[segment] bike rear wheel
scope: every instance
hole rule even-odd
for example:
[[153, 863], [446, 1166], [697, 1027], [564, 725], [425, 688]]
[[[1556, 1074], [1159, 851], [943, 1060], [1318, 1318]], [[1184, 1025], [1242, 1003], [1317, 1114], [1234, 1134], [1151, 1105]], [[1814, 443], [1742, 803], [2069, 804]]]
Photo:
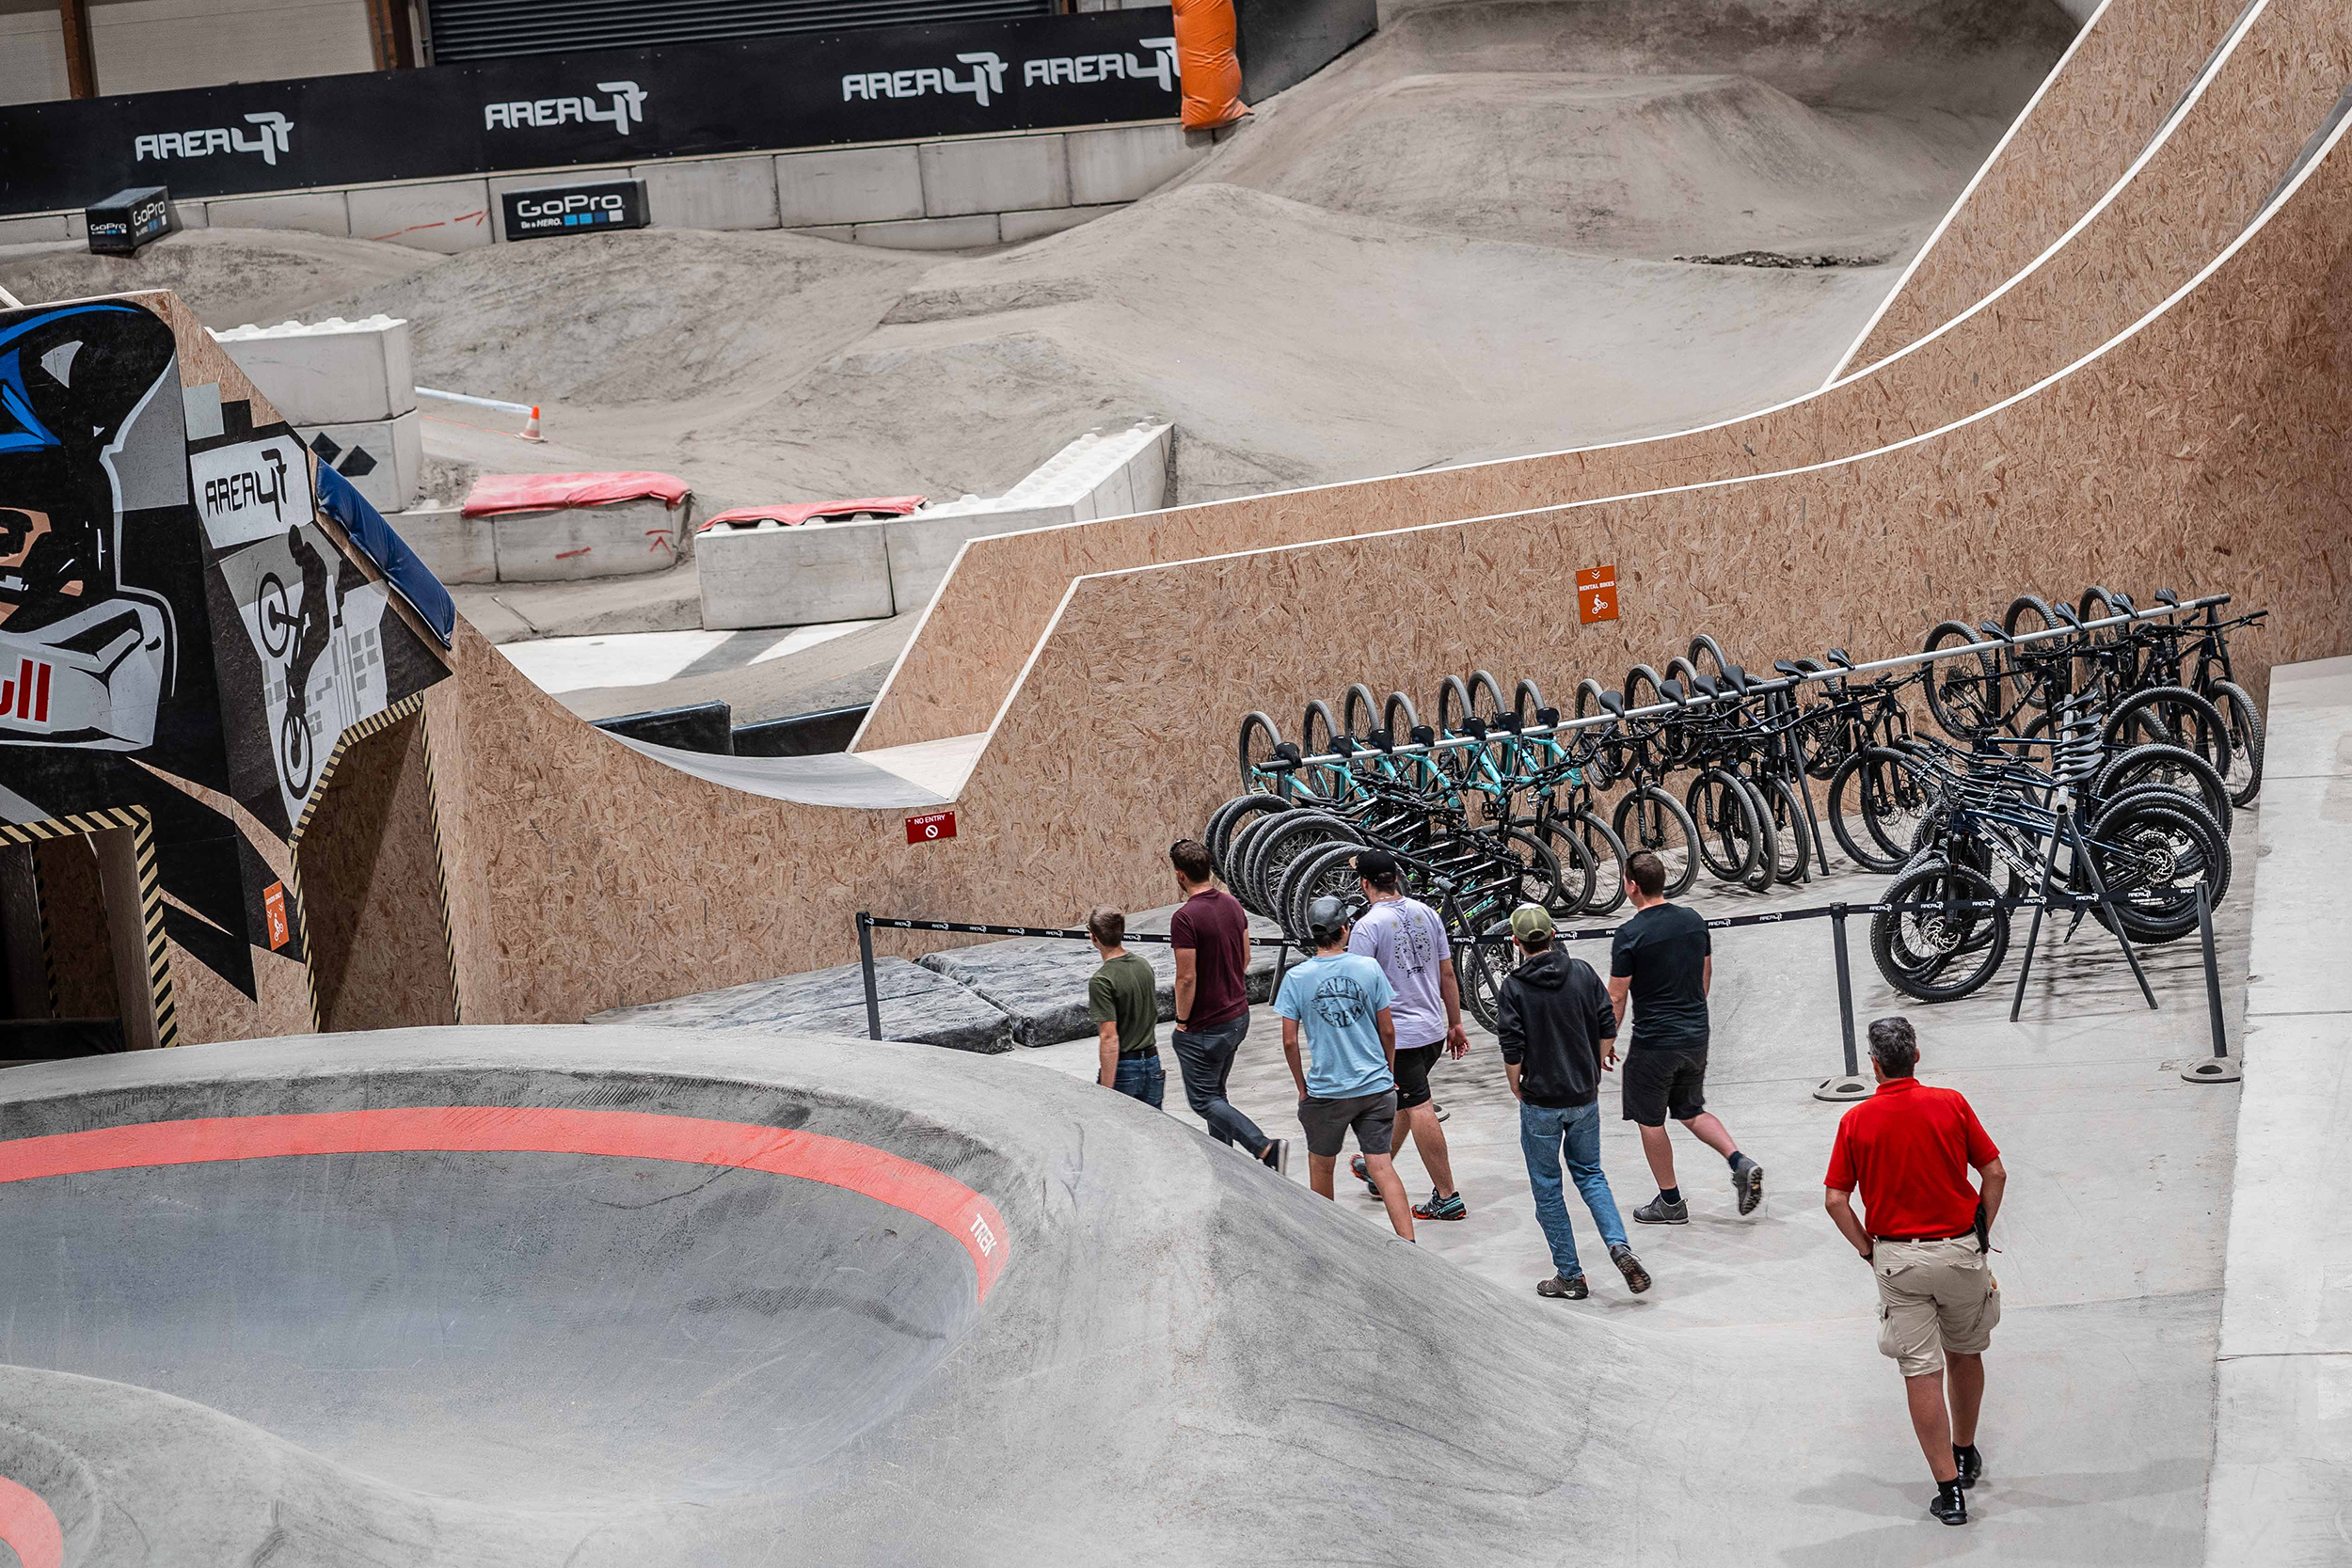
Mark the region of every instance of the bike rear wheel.
[[1364, 739], [1375, 726], [1375, 721], [1380, 710], [1371, 689], [1361, 682], [1350, 686], [1344, 693], [1341, 712], [1344, 734], [1352, 738]]
[[1828, 805], [1831, 831], [1849, 858], [1867, 870], [1890, 873], [1899, 870], [1911, 855], [1913, 837], [1928, 807], [1926, 795], [1902, 754], [1885, 747], [1870, 747], [1853, 754], [1841, 766], [1829, 785]]
[[1700, 832], [1679, 801], [1656, 785], [1645, 784], [1622, 797], [1613, 815], [1612, 829], [1629, 855], [1645, 850], [1657, 854], [1664, 866], [1666, 896], [1678, 896], [1687, 891], [1696, 878], [1700, 863], [1696, 848]]
[[1271, 787], [1261, 768], [1273, 759], [1274, 750], [1281, 738], [1273, 720], [1263, 711], [1251, 711], [1242, 721], [1239, 734], [1238, 753], [1241, 787], [1245, 790], [1264, 790]]
[[[2094, 907], [2095, 916], [2111, 929], [2119, 923], [2128, 939], [2145, 943], [2176, 941], [2198, 928], [2196, 887], [2203, 882], [2210, 905], [2217, 908], [2228, 891], [2232, 862], [2227, 842], [2212, 820], [2190, 802], [2161, 798], [2173, 792], [2150, 788], [2117, 800], [2087, 830], [2092, 862], [2115, 905]], [[2093, 892], [2085, 877], [2078, 891]]]
[[[2002, 719], [1999, 665], [1991, 653], [1981, 652], [1950, 656], [1931, 664], [1924, 687], [1927, 703], [1938, 724], [1955, 738], [1973, 740], [1991, 733]], [[1940, 648], [1962, 647], [1980, 641], [1979, 634], [1960, 621], [1944, 621], [1931, 630], [1921, 651], [1931, 654]]]
[[1890, 986], [1925, 1003], [1953, 1001], [1970, 994], [1989, 981], [2004, 960], [2009, 941], [2008, 911], [1995, 905], [1996, 893], [1991, 881], [1978, 872], [1942, 861], [1929, 861], [1898, 877], [1881, 898], [1887, 904], [1928, 907], [1882, 911], [1871, 917], [1870, 939], [1874, 961]]
[[1622, 839], [1598, 814], [1587, 810], [1578, 813], [1565, 824], [1582, 844], [1595, 867], [1594, 888], [1584, 906], [1586, 912], [1603, 916], [1618, 909], [1626, 899], [1626, 863], [1629, 852]]
[[1743, 882], [1761, 860], [1761, 838], [1755, 801], [1738, 778], [1721, 768], [1703, 769], [1690, 784], [1683, 801], [1690, 819], [1698, 827], [1696, 844], [1701, 861], [1709, 874], [1722, 881]]
[[1813, 843], [1804, 802], [1788, 780], [1775, 776], [1761, 787], [1771, 813], [1766, 820], [1775, 843], [1774, 879], [1783, 885], [1795, 885], [1805, 879]]
[[2213, 681], [2203, 691], [2223, 716], [2231, 748], [2230, 765], [2224, 775], [2233, 805], [2249, 805], [2259, 795], [2263, 777], [2265, 732], [2261, 712], [2248, 692], [2232, 681]]

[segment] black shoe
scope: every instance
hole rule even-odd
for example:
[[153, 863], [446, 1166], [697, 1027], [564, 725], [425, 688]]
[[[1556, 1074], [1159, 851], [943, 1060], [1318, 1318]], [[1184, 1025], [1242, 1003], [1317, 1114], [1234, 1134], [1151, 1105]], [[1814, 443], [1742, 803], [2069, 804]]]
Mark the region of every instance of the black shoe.
[[1428, 1102], [1435, 1120], [1440, 1123], [1447, 1121], [1450, 1117], [1450, 1112], [1440, 1104], [1433, 1101]]
[[1352, 1157], [1350, 1167], [1352, 1175], [1363, 1181], [1367, 1195], [1378, 1200], [1382, 1196], [1377, 1184], [1369, 1178], [1365, 1157], [1360, 1154]]
[[1742, 1215], [1752, 1213], [1760, 1204], [1764, 1193], [1763, 1183], [1764, 1174], [1761, 1166], [1751, 1162], [1732, 1175], [1732, 1184], [1737, 1197], [1738, 1212]]
[[1279, 1173], [1286, 1175], [1289, 1168], [1290, 1140], [1276, 1138], [1269, 1140], [1267, 1148], [1260, 1157], [1261, 1163]]
[[1633, 1212], [1633, 1218], [1639, 1223], [1650, 1225], [1683, 1225], [1689, 1222], [1687, 1204], [1679, 1200], [1670, 1202], [1661, 1195], [1650, 1203], [1637, 1208]]
[[1610, 1247], [1611, 1258], [1622, 1274], [1629, 1290], [1637, 1294], [1648, 1291], [1652, 1283], [1651, 1277], [1629, 1245], [1620, 1243]]
[[1589, 1287], [1584, 1276], [1581, 1274], [1573, 1276], [1555, 1276], [1539, 1281], [1535, 1288], [1538, 1294], [1552, 1299], [1584, 1300], [1589, 1296]]
[[1964, 1490], [1975, 1486], [1983, 1475], [1983, 1460], [1975, 1444], [1964, 1447], [1955, 1445], [1952, 1449], [1958, 1472], [1958, 1483]]
[[1467, 1218], [1467, 1205], [1458, 1194], [1440, 1196], [1433, 1190], [1430, 1197], [1425, 1203], [1414, 1205], [1413, 1213], [1417, 1219], [1432, 1221], [1458, 1221]]
[[1931, 1515], [1947, 1526], [1961, 1526], [1968, 1522], [1965, 1494], [1960, 1481], [1956, 1480], [1950, 1482], [1940, 1483], [1936, 1497], [1928, 1507]]

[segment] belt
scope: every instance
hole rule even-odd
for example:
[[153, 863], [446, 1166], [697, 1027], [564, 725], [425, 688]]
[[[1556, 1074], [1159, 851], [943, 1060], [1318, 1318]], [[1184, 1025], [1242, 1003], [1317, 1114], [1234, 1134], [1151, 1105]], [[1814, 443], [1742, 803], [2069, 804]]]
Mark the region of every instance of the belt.
[[1929, 1243], [1975, 1238], [1976, 1233], [1973, 1227], [1960, 1232], [1947, 1235], [1931, 1236], [1901, 1236], [1871, 1235], [1872, 1242], [1898, 1243]]

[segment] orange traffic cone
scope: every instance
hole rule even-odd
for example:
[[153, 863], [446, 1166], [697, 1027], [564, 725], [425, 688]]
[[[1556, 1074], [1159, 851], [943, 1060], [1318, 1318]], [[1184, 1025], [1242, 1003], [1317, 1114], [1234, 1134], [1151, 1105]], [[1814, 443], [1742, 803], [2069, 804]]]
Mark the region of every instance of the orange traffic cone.
[[544, 440], [540, 426], [540, 408], [536, 405], [532, 405], [524, 426], [519, 435], [519, 438], [531, 441], [540, 441]]

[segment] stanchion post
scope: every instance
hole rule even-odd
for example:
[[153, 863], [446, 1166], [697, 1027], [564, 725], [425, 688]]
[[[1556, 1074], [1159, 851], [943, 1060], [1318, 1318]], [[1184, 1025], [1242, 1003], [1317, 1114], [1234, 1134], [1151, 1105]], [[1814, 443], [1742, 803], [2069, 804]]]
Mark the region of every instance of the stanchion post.
[[2192, 1083], [2233, 1083], [2240, 1080], [2240, 1067], [2229, 1054], [2224, 1006], [2208, 889], [2201, 880], [2196, 887], [2200, 928], [2213, 1049], [2213, 1054], [2182, 1071], [2182, 1078]]
[[1832, 1101], [1850, 1101], [1868, 1098], [1875, 1090], [1860, 1072], [1857, 1047], [1847, 928], [1849, 906], [1841, 901], [1830, 907], [1836, 973], [1845, 1069], [1843, 1075], [1823, 1081], [1813, 1093], [1815, 1099]]
[[865, 1005], [869, 1038], [878, 1041], [882, 1038], [880, 1016], [876, 970], [872, 940], [872, 918], [869, 911], [860, 911], [856, 917]]

